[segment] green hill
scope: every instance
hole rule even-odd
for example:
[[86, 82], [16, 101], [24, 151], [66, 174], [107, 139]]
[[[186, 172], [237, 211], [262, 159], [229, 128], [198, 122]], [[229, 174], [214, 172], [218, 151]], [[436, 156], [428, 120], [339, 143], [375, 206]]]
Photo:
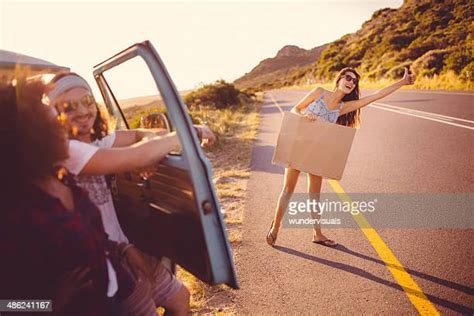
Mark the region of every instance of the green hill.
[[288, 71], [284, 77], [272, 78], [260, 85], [260, 89], [313, 83], [334, 78], [335, 73], [342, 68], [348, 66], [357, 68], [364, 78], [372, 80], [400, 78], [404, 67], [409, 65], [419, 78], [437, 78], [448, 75], [466, 83], [470, 87], [474, 81], [474, 2], [466, 0], [452, 1], [446, 1], [406, 0], [399, 9], [382, 9], [374, 12], [370, 20], [365, 22], [357, 32], [344, 36], [326, 46], [316, 63]]

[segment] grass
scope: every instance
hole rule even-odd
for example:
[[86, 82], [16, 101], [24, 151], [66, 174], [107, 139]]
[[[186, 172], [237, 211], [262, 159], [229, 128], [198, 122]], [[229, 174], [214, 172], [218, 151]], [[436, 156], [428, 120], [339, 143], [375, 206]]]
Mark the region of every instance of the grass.
[[440, 89], [447, 90], [474, 90], [474, 83], [471, 81], [462, 81], [453, 71], [449, 71], [446, 73], [438, 75], [434, 75], [433, 77], [423, 77], [418, 79], [414, 86], [415, 88], [420, 89], [431, 89], [429, 90], [437, 89], [442, 90]]

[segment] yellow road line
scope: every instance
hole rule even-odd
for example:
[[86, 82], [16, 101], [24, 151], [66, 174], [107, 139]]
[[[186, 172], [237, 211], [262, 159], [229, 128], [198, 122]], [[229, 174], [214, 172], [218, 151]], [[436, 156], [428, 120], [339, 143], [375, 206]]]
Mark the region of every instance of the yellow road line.
[[[436, 308], [428, 299], [416, 282], [412, 278], [395, 256], [377, 232], [369, 223], [363, 214], [360, 211], [358, 214], [353, 216], [358, 225], [375, 250], [386, 265], [394, 278], [403, 289], [411, 302], [421, 315], [440, 315]], [[342, 201], [351, 203], [352, 201], [349, 195], [345, 193], [339, 182], [335, 180], [328, 180], [329, 183], [334, 191]]]

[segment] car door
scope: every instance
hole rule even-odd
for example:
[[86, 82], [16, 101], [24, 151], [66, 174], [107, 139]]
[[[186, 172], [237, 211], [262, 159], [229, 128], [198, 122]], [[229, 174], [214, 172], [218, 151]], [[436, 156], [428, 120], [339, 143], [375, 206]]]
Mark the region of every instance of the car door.
[[176, 131], [181, 145], [181, 152], [171, 153], [144, 177], [138, 172], [115, 175], [111, 184], [118, 216], [125, 233], [130, 241], [147, 253], [155, 256], [168, 258], [186, 269], [200, 279], [210, 284], [226, 284], [233, 288], [238, 288], [232, 254], [219, 204], [212, 181], [212, 168], [201, 147], [190, 116], [161, 59], [151, 43], [147, 41], [134, 45], [95, 66], [93, 73], [109, 113], [117, 130], [133, 128], [140, 126], [157, 131], [156, 126], [147, 126], [156, 119], [161, 122], [158, 127], [170, 131]]

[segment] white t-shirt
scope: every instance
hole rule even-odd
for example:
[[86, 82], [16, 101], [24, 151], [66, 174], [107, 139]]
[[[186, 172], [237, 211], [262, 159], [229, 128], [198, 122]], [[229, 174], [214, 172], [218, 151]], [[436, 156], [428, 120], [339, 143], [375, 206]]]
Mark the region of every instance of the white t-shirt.
[[118, 242], [129, 242], [120, 225], [117, 217], [110, 189], [108, 188], [105, 176], [85, 175], [79, 175], [84, 167], [97, 151], [101, 148], [111, 148], [115, 140], [116, 133], [108, 135], [100, 140], [95, 141], [90, 144], [75, 140], [69, 140], [69, 156], [64, 165], [67, 170], [74, 175], [78, 186], [84, 189], [89, 193], [89, 197], [100, 210], [105, 230], [109, 236], [110, 240]]
[[[78, 186], [88, 191], [89, 197], [100, 210], [105, 230], [111, 240], [118, 242], [129, 242], [122, 229], [119, 223], [115, 210], [111, 193], [104, 176], [80, 175], [81, 171], [88, 162], [100, 148], [111, 148], [115, 140], [115, 132], [90, 144], [75, 140], [69, 140], [69, 158], [62, 164], [66, 169], [75, 176], [75, 179]], [[107, 261], [109, 276], [109, 283], [108, 296], [110, 297], [114, 295], [118, 288], [115, 271], [109, 261]]]

